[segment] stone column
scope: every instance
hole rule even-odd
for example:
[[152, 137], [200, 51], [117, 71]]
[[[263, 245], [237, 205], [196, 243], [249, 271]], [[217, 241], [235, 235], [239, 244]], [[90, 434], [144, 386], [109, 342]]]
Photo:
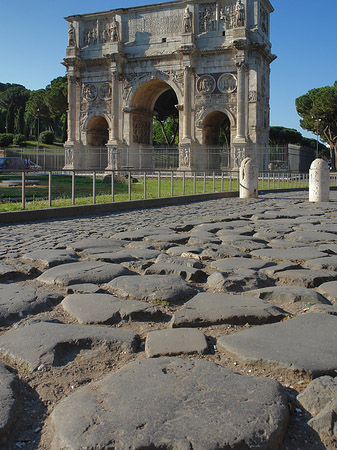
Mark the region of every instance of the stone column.
[[118, 73], [117, 71], [113, 71], [111, 75], [112, 75], [111, 94], [111, 127], [110, 140], [112, 144], [116, 144], [118, 141], [118, 107], [119, 103], [118, 88]]
[[322, 159], [318, 158], [312, 162], [309, 172], [309, 202], [329, 202], [330, 177], [330, 173], [328, 163]]
[[246, 97], [245, 93], [246, 81], [246, 64], [242, 62], [237, 63], [237, 132], [236, 141], [245, 142], [245, 134], [246, 136], [245, 125], [246, 121], [245, 116], [245, 111]]
[[184, 70], [184, 94], [183, 117], [183, 142], [191, 142], [191, 67], [186, 66]]
[[242, 162], [240, 168], [240, 198], [246, 199], [249, 198], [258, 198], [258, 171], [251, 158], [247, 157]]
[[73, 144], [75, 139], [75, 129], [76, 107], [76, 78], [74, 72], [74, 67], [68, 69], [68, 109], [67, 114], [68, 128], [68, 132], [67, 143]]

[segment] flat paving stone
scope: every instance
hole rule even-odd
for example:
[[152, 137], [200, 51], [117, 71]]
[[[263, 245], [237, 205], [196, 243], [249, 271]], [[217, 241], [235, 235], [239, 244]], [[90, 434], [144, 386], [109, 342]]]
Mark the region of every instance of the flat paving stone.
[[79, 284], [68, 286], [65, 292], [69, 295], [70, 294], [87, 294], [102, 293], [103, 291], [98, 285], [91, 283], [81, 283], [83, 284]]
[[215, 261], [210, 264], [212, 268], [216, 269], [221, 272], [222, 270], [223, 272], [234, 271], [240, 269], [246, 269], [258, 271], [259, 270], [273, 265], [275, 263], [262, 261], [257, 259], [249, 258], [244, 258], [237, 257], [233, 258], [227, 258]]
[[335, 374], [337, 367], [337, 317], [325, 314], [313, 314], [304, 314], [280, 323], [251, 328], [234, 334], [220, 337], [217, 342], [218, 349], [233, 354], [236, 358], [245, 363], [262, 365], [262, 367], [301, 373], [313, 378], [322, 375]]
[[279, 272], [275, 274], [275, 278], [278, 280], [279, 284], [296, 285], [309, 288], [313, 288], [317, 287], [322, 284], [329, 281], [337, 280], [337, 273], [329, 270], [321, 270], [299, 269], [295, 270], [287, 270]]
[[[294, 248], [307, 247], [308, 244], [304, 243], [289, 241], [281, 239], [273, 239], [268, 242], [268, 246], [277, 249], [277, 248], [282, 249], [289, 249]], [[318, 248], [319, 251], [322, 251], [320, 250], [322, 249]]]
[[337, 255], [335, 256], [327, 256], [320, 258], [307, 260], [303, 265], [304, 268], [310, 268], [308, 269], [318, 270], [325, 269], [335, 271], [337, 270]]
[[7, 264], [1, 261], [0, 262], [0, 282], [19, 278], [22, 276], [22, 272], [17, 269], [17, 268], [10, 264]]
[[194, 268], [179, 264], [160, 262], [162, 263], [156, 263], [152, 265], [145, 270], [145, 275], [178, 275], [188, 281], [199, 282], [206, 281], [207, 275], [203, 270]]
[[298, 402], [312, 415], [317, 415], [329, 402], [337, 397], [337, 379], [330, 376], [322, 376], [310, 382], [308, 385], [297, 397]]
[[143, 260], [151, 260], [156, 258], [160, 253], [158, 250], [142, 249], [127, 249], [111, 253], [106, 252], [102, 253], [99, 253], [88, 255], [88, 259], [92, 260], [109, 262], [118, 264], [119, 263], [134, 261]]
[[141, 276], [125, 276], [119, 277], [106, 284], [106, 288], [115, 295], [120, 298], [149, 301], [164, 301], [173, 302], [185, 300], [190, 298], [197, 293], [197, 289], [195, 288], [178, 275], [145, 275]]
[[21, 259], [28, 262], [34, 266], [42, 269], [43, 270], [62, 264], [74, 262], [78, 261], [78, 256], [75, 251], [67, 250], [39, 250], [23, 254]]
[[337, 444], [337, 379], [327, 376], [314, 379], [297, 397], [297, 401], [314, 417], [309, 420], [308, 425], [318, 432], [318, 433], [323, 439], [329, 436]]
[[64, 310], [74, 317], [81, 324], [117, 323], [123, 320], [150, 320], [160, 315], [160, 311], [156, 307], [152, 306], [145, 302], [128, 300], [121, 300], [111, 295], [102, 293], [96, 294], [75, 294], [66, 296], [61, 304]]
[[193, 327], [206, 326], [214, 324], [225, 323], [240, 325], [248, 323], [251, 324], [259, 324], [275, 322], [280, 320], [285, 317], [286, 313], [279, 308], [255, 297], [239, 295], [208, 293], [199, 293], [174, 314], [170, 323], [173, 328], [182, 327]]
[[28, 314], [40, 312], [48, 307], [54, 306], [59, 301], [63, 298], [55, 292], [48, 291], [42, 288], [36, 288], [32, 286], [22, 285], [12, 283], [10, 284], [0, 284], [0, 325], [3, 325], [9, 321], [18, 320]]
[[200, 260], [195, 258], [191, 254], [187, 256], [186, 252], [182, 254], [184, 256], [172, 256], [164, 253], [160, 253], [157, 258], [156, 257], [155, 263], [162, 263], [177, 264], [198, 269], [202, 269], [205, 268], [205, 264], [203, 264]]
[[275, 286], [248, 291], [243, 294], [259, 298], [269, 302], [276, 303], [293, 303], [300, 302], [314, 304], [327, 304], [328, 302], [324, 297], [314, 290], [302, 287], [296, 286]]
[[325, 297], [325, 298], [334, 303], [337, 303], [337, 281], [331, 281], [322, 284], [317, 288], [317, 292], [318, 292]]
[[284, 436], [288, 420], [288, 399], [280, 385], [276, 381], [257, 377], [250, 377], [236, 374], [223, 367], [207, 361], [199, 360], [191, 361], [173, 357], [152, 359], [133, 362], [100, 381], [81, 388], [57, 405], [51, 415], [51, 422], [54, 432], [51, 450], [90, 448], [101, 450], [111, 447], [125, 449], [162, 449], [167, 448], [180, 450], [195, 449], [215, 450], [221, 448], [278, 448]]
[[106, 251], [117, 251], [122, 249], [126, 245], [126, 241], [114, 239], [96, 238], [87, 238], [74, 242], [68, 243], [68, 248], [72, 249], [75, 251], [87, 253], [101, 253], [103, 248], [105, 252]]
[[205, 249], [201, 252], [201, 256], [206, 259], [215, 259], [215, 260], [223, 258], [242, 257], [246, 257], [250, 256], [246, 253], [242, 251], [237, 248], [227, 245], [222, 245], [214, 246], [212, 245]]
[[181, 256], [182, 253], [190, 253], [199, 254], [203, 251], [203, 247], [197, 246], [175, 246], [177, 247], [172, 247], [167, 250], [167, 254], [173, 256]]
[[337, 241], [337, 235], [332, 233], [311, 231], [295, 231], [290, 233], [285, 236], [285, 239], [291, 241], [311, 243], [320, 242], [332, 242]]
[[286, 260], [295, 261], [301, 261], [310, 260], [316, 258], [321, 258], [326, 257], [326, 254], [312, 247], [303, 247], [299, 248], [275, 249], [263, 249], [255, 250], [251, 252], [251, 256], [265, 260], [270, 261], [282, 261]]
[[7, 439], [10, 435], [12, 425], [17, 415], [19, 408], [18, 394], [17, 385], [17, 380], [14, 374], [9, 371], [1, 362], [0, 365], [0, 406], [1, 404], [0, 413], [0, 446], [4, 449], [8, 447], [5, 447]]
[[130, 331], [108, 327], [104, 327], [80, 325], [74, 325], [46, 322], [27, 322], [19, 327], [6, 332], [0, 336], [0, 352], [3, 356], [7, 356], [15, 361], [19, 364], [26, 364], [31, 371], [36, 370], [42, 363], [46, 366], [53, 365], [64, 365], [73, 353], [74, 346], [78, 349], [78, 353], [82, 348], [87, 348], [90, 342], [90, 348], [102, 346], [109, 349], [121, 349], [129, 353], [136, 351], [138, 344], [138, 338], [136, 334]]
[[244, 269], [238, 269], [234, 271], [224, 272], [215, 272], [207, 278], [207, 285], [209, 289], [213, 292], [226, 292], [239, 293], [250, 290], [264, 287], [269, 286], [273, 284], [269, 278], [265, 275], [261, 273], [252, 270]]
[[164, 234], [153, 234], [144, 237], [144, 241], [147, 242], [163, 242], [170, 243], [183, 244], [187, 243], [188, 240], [190, 236], [188, 234], [178, 233], [166, 233]]
[[188, 328], [180, 328], [178, 329], [169, 329], [153, 331], [148, 333], [145, 343], [145, 352], [147, 357], [170, 356], [185, 354], [203, 354], [208, 352], [208, 344], [204, 334], [199, 330]]
[[80, 262], [72, 263], [54, 267], [46, 271], [38, 277], [38, 281], [50, 285], [66, 286], [74, 284], [89, 283], [99, 284], [106, 283], [117, 277], [124, 275], [132, 275], [135, 273], [118, 264], [109, 263], [97, 261], [82, 261]]

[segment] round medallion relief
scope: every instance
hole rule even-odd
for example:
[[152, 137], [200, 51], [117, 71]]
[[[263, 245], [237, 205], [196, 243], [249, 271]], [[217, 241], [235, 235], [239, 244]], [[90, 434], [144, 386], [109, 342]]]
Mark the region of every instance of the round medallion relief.
[[197, 89], [199, 93], [206, 94], [210, 94], [215, 90], [216, 84], [215, 79], [210, 75], [203, 75], [198, 79], [197, 84]]
[[99, 89], [99, 96], [102, 100], [106, 100], [111, 98], [112, 90], [110, 83], [106, 82], [101, 85]]
[[224, 73], [219, 77], [218, 82], [218, 88], [220, 92], [225, 93], [232, 93], [236, 90], [237, 86], [237, 82], [236, 78], [233, 74], [229, 73]]
[[97, 89], [95, 85], [91, 83], [89, 83], [85, 85], [84, 88], [83, 93], [84, 91], [84, 97], [89, 101], [93, 101], [97, 96]]

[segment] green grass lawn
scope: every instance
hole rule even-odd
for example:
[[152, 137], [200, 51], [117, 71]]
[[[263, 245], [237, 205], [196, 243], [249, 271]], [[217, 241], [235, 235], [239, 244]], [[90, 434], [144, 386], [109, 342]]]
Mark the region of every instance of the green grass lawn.
[[[26, 200], [26, 209], [36, 209], [49, 208], [48, 195], [48, 175], [31, 174], [26, 176], [27, 183], [25, 196]], [[72, 177], [64, 175], [52, 175], [52, 207], [72, 206]], [[21, 185], [5, 187], [0, 184], [0, 212], [22, 210], [21, 199], [22, 194]], [[213, 178], [197, 178], [194, 185], [194, 178], [186, 177], [185, 182], [185, 195], [199, 194], [203, 193], [220, 192], [222, 186], [220, 178], [216, 178], [213, 186]], [[93, 181], [91, 177], [75, 176], [75, 205], [93, 204]], [[102, 178], [96, 178], [96, 204], [112, 202], [111, 183], [103, 182]], [[292, 183], [282, 180], [272, 180], [259, 181], [259, 190], [298, 187], [303, 187], [303, 182]], [[129, 187], [127, 182], [114, 182], [114, 202], [129, 201]], [[141, 175], [136, 183], [131, 183], [131, 200], [144, 199], [144, 179]], [[146, 184], [146, 198], [158, 198], [158, 178], [147, 177]], [[171, 197], [171, 179], [162, 177], [160, 185], [160, 197]], [[233, 178], [231, 183], [226, 177], [223, 181], [223, 192], [238, 191], [238, 184], [237, 179]], [[173, 196], [183, 195], [183, 178], [175, 178], [173, 184]], [[20, 176], [11, 174], [7, 175], [0, 175], [0, 181], [12, 179], [20, 180]], [[39, 183], [31, 184], [35, 180]]]

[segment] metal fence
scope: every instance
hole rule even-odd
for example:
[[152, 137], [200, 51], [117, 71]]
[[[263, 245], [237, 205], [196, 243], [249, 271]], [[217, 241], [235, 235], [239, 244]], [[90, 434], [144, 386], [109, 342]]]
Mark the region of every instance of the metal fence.
[[[33, 148], [3, 149], [4, 156], [14, 156], [29, 159], [46, 170], [61, 170], [65, 167], [80, 170], [104, 170], [108, 167], [116, 169], [153, 170], [173, 170], [185, 166], [183, 152], [177, 147], [156, 147], [138, 145], [140, 146], [127, 146], [120, 148], [114, 148], [109, 157], [109, 150], [105, 147], [90, 147], [84, 146], [80, 148], [63, 150], [63, 148], [57, 149]], [[308, 171], [311, 163], [315, 159], [314, 150], [293, 145], [283, 146], [258, 146], [251, 144], [242, 148], [209, 146], [188, 150], [188, 162], [193, 170], [237, 170], [245, 156], [251, 156], [256, 162], [260, 170], [304, 172]]]
[[[88, 201], [84, 204], [96, 204], [97, 199], [101, 202], [129, 201], [137, 199], [157, 198], [221, 192], [239, 192], [239, 171], [209, 171], [199, 172], [168, 170], [135, 171], [131, 170], [109, 171], [109, 176], [105, 173], [72, 170], [66, 172], [48, 171], [48, 173], [37, 171], [15, 171], [17, 186], [21, 186], [21, 208], [25, 210], [27, 201], [32, 200], [28, 194], [28, 185], [39, 182], [35, 179], [40, 175], [48, 178], [44, 195], [38, 200], [47, 200], [50, 208], [59, 196], [64, 200], [68, 199], [70, 205], [76, 205], [81, 196], [82, 189], [77, 192], [77, 186], [80, 178], [91, 178], [91, 192], [85, 194]], [[307, 188], [309, 184], [309, 173], [294, 173], [278, 171], [279, 172], [260, 172], [259, 177], [259, 191], [283, 189], [294, 189]], [[66, 175], [69, 180], [69, 190], [55, 195], [54, 190], [56, 177], [60, 175]], [[97, 178], [104, 178], [109, 184], [109, 193], [102, 199], [97, 191]], [[4, 180], [0, 185], [6, 181], [13, 182], [13, 171], [2, 171], [0, 179]], [[116, 186], [123, 181], [124, 197], [117, 198]], [[330, 186], [337, 186], [337, 175], [330, 174]]]

